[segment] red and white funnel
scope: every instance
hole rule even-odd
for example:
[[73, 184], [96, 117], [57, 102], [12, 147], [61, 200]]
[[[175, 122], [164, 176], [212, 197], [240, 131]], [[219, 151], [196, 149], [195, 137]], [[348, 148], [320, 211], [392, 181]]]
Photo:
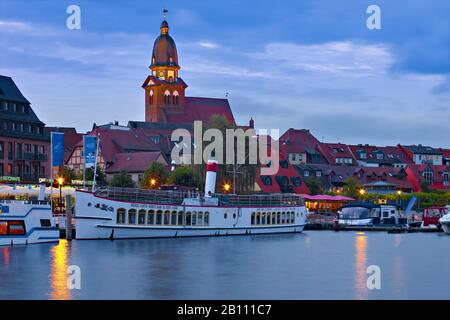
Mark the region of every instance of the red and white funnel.
[[215, 160], [208, 160], [206, 170], [207, 170], [206, 174], [205, 185], [205, 196], [209, 197], [213, 194], [215, 193], [216, 175], [217, 174], [218, 162]]

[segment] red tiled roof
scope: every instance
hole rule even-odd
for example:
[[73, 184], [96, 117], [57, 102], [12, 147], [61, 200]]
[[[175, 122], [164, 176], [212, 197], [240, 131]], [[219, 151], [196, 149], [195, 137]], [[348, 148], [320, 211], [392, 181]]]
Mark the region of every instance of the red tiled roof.
[[[101, 151], [100, 153], [106, 163], [110, 163], [114, 162], [114, 156], [119, 153], [150, 151], [160, 151], [160, 147], [144, 134], [141, 129], [130, 129], [132, 128], [122, 129], [96, 128], [88, 134], [94, 136], [100, 133], [100, 141]], [[82, 147], [82, 140], [77, 144]]]
[[168, 162], [160, 151], [154, 151], [152, 152], [143, 152], [121, 153], [117, 153], [114, 157], [114, 162], [111, 166], [106, 169], [106, 173], [117, 173], [125, 169], [128, 173], [141, 173], [145, 171], [153, 162], [157, 161], [162, 163], [168, 167]]
[[[388, 163], [412, 163], [408, 155], [401, 147], [397, 146], [389, 146], [383, 147], [367, 145], [350, 145], [350, 149], [356, 159], [365, 162], [381, 163], [379, 162]], [[383, 153], [383, 159], [377, 159], [376, 154], [377, 150], [378, 151]], [[366, 153], [366, 158], [360, 158], [360, 149]]]
[[235, 125], [235, 120], [231, 108], [227, 99], [206, 98], [190, 97], [185, 97], [184, 111], [180, 112], [170, 112], [166, 111], [165, 115], [166, 115], [167, 122], [176, 123], [191, 123], [196, 120], [200, 120], [206, 122], [214, 115], [224, 115], [231, 124]]
[[280, 143], [283, 143], [285, 146], [285, 151], [288, 153], [303, 153], [307, 152], [316, 151], [317, 148], [320, 142], [311, 134], [309, 130], [305, 129], [295, 129], [291, 128], [285, 132], [280, 138]]
[[325, 157], [330, 164], [336, 164], [336, 159], [339, 158], [351, 158], [354, 163], [356, 160], [353, 155], [348, 145], [340, 143], [320, 143], [319, 145], [319, 149], [324, 157]]
[[[286, 177], [289, 179], [289, 185], [293, 186], [293, 191], [297, 194], [307, 194], [310, 192], [309, 189], [301, 178], [298, 173], [293, 166], [286, 161], [288, 165], [287, 168], [284, 168], [280, 165], [279, 169], [276, 175], [270, 176], [272, 180], [272, 185], [266, 185], [263, 183], [260, 168], [257, 173], [256, 181], [262, 192], [267, 193], [281, 193], [282, 191], [280, 185], [277, 181], [277, 177], [281, 178]], [[297, 187], [292, 182], [291, 178], [299, 178], [301, 181], [301, 185]]]

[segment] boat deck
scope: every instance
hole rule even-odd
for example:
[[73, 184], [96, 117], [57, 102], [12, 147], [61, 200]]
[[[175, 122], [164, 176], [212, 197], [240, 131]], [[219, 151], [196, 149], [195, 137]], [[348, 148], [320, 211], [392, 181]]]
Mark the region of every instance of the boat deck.
[[[197, 192], [187, 192], [167, 190], [154, 190], [131, 188], [124, 188], [109, 187], [98, 189], [95, 193], [95, 195], [113, 200], [133, 202], [149, 202], [165, 204], [172, 204], [181, 205], [186, 198], [204, 198], [204, 194]], [[219, 202], [219, 206], [275, 206], [304, 206], [304, 201], [301, 196], [294, 194], [280, 194], [248, 195], [218, 194], [213, 194], [212, 198], [218, 198]]]

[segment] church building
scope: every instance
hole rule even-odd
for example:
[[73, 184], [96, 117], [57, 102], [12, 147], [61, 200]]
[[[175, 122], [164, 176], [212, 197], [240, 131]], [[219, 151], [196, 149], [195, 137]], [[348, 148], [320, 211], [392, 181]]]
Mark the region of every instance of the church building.
[[185, 91], [188, 86], [179, 75], [180, 68], [177, 49], [174, 39], [169, 34], [169, 26], [164, 16], [160, 29], [160, 34], [155, 40], [149, 66], [151, 73], [145, 80], [142, 86], [145, 91], [145, 122], [150, 123], [165, 123], [190, 124], [196, 120], [208, 121], [210, 117], [217, 114], [225, 116], [230, 123], [235, 124], [235, 120], [227, 99], [214, 98], [192, 97], [186, 96]]

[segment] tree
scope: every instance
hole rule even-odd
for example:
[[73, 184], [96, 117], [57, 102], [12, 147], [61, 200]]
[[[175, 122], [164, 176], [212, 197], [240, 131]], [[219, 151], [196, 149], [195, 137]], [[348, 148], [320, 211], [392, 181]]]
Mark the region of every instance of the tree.
[[173, 184], [181, 186], [194, 187], [196, 187], [198, 183], [198, 177], [197, 175], [191, 167], [177, 167], [170, 175], [167, 181], [169, 184]]
[[[71, 184], [72, 182], [72, 180], [76, 180], [77, 178], [77, 176], [75, 172], [72, 168], [66, 166], [62, 167], [58, 175], [64, 179], [64, 184]], [[54, 177], [55, 179], [58, 177]]]
[[[99, 186], [106, 185], [107, 183], [105, 174], [102, 168], [98, 166], [96, 169], [96, 175], [97, 173], [96, 181], [96, 185]], [[93, 178], [94, 168], [87, 168], [85, 171], [85, 180], [88, 181], [93, 181]], [[82, 172], [81, 174], [81, 179], [83, 179], [82, 175], [84, 174]]]
[[353, 198], [357, 198], [359, 195], [359, 190], [360, 186], [359, 183], [357, 179], [353, 177], [348, 177], [345, 181], [344, 193], [348, 196]]
[[313, 195], [323, 194], [324, 191], [322, 185], [321, 181], [317, 178], [316, 177], [312, 177], [304, 180], [304, 181], [306, 185], [310, 191], [310, 194]]
[[118, 174], [114, 175], [112, 181], [111, 179], [110, 185], [113, 187], [132, 188], [136, 187], [135, 186], [135, 184], [133, 180], [132, 179], [131, 175], [130, 175], [124, 170], [123, 170]]
[[427, 193], [429, 193], [433, 190], [431, 190], [429, 182], [428, 182], [424, 180], [425, 181], [422, 181], [420, 185], [421, 189], [422, 192]]
[[169, 176], [169, 171], [165, 165], [159, 162], [154, 161], [150, 166], [144, 173], [141, 183], [141, 184], [143, 188], [154, 189], [161, 185], [166, 183], [167, 179]]

